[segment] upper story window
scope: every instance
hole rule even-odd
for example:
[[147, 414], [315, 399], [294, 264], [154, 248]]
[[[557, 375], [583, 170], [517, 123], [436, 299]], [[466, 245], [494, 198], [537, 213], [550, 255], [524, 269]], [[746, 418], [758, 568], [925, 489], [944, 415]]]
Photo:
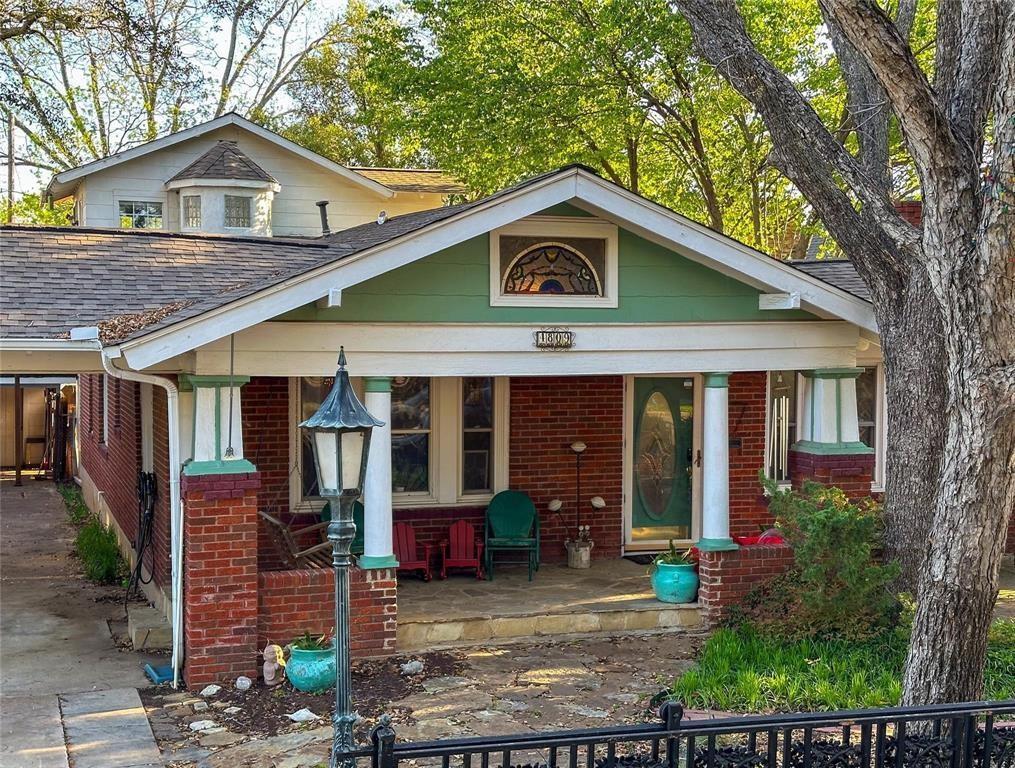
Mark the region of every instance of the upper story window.
[[158, 201], [141, 201], [119, 200], [119, 223], [121, 228], [163, 229], [163, 203]]
[[201, 228], [202, 222], [201, 195], [186, 195], [182, 197], [183, 213], [183, 217], [184, 226], [189, 229], [197, 229]]
[[248, 196], [241, 196], [225, 195], [224, 211], [224, 226], [228, 228], [250, 228], [252, 225], [252, 198]]
[[581, 217], [557, 217], [545, 216], [522, 220], [490, 232], [491, 264], [491, 306], [616, 307], [618, 302], [617, 269], [618, 234], [616, 226], [597, 219]]

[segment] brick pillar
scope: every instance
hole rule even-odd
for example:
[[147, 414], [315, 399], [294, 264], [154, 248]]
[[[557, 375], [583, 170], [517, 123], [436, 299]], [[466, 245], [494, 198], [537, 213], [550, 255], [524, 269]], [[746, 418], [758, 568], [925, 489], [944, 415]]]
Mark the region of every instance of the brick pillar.
[[232, 682], [239, 674], [257, 679], [258, 673], [258, 581], [257, 552], [259, 475], [255, 472], [218, 475], [183, 475], [182, 482], [184, 509], [184, 579], [185, 679], [189, 688], [198, 688], [210, 683]]
[[847, 453], [825, 454], [813, 453], [791, 449], [789, 453], [789, 466], [793, 487], [798, 490], [806, 479], [827, 486], [833, 486], [844, 491], [851, 500], [870, 497], [876, 456], [872, 453]]
[[785, 544], [765, 544], [761, 545], [747, 545], [733, 551], [701, 551], [699, 565], [699, 589], [698, 600], [707, 623], [713, 625], [722, 619], [727, 609], [743, 600], [750, 591], [760, 584], [784, 573], [793, 563], [793, 549]]

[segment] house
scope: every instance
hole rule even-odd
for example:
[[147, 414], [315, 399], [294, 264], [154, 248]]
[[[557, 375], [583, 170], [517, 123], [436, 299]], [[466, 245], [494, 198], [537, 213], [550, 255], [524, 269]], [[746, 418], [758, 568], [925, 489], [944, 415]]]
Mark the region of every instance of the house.
[[[573, 165], [549, 172], [481, 199], [442, 206], [455, 182], [431, 172], [342, 168], [232, 115], [55, 177], [50, 192], [75, 195], [77, 228], [4, 227], [1, 339], [3, 373], [79, 374], [80, 478], [88, 503], [114, 524], [128, 553], [136, 533], [135, 474], [154, 471], [158, 481], [152, 597], [173, 621], [175, 663], [191, 686], [257, 672], [257, 651], [267, 639], [331, 628], [331, 574], [286, 569], [259, 512], [314, 522], [321, 509], [309, 452], [297, 425], [326, 395], [341, 345], [366, 407], [384, 423], [372, 441], [364, 499], [364, 549], [353, 575], [354, 653], [394, 653], [412, 637], [423, 643], [482, 637], [491, 627], [474, 614], [438, 626], [409, 626], [410, 592], [396, 581], [391, 526], [408, 520], [422, 541], [438, 541], [456, 519], [483, 525], [485, 507], [494, 493], [509, 488], [527, 491], [539, 508], [543, 563], [560, 562], [579, 515], [591, 528], [597, 564], [664, 548], [670, 539], [702, 551], [698, 605], [610, 619], [613, 628], [710, 621], [761, 578], [786, 568], [785, 547], [737, 545], [736, 537], [755, 535], [772, 522], [757, 477], [760, 468], [785, 483], [817, 478], [861, 497], [880, 490], [884, 469], [884, 402], [877, 328], [865, 289], [848, 263], [777, 261]], [[410, 593], [440, 613], [455, 612], [434, 583]], [[575, 589], [604, 590], [593, 571], [570, 571]], [[503, 623], [552, 631], [533, 613]], [[585, 443], [577, 505], [575, 442]], [[324, 232], [316, 203], [327, 200]]]

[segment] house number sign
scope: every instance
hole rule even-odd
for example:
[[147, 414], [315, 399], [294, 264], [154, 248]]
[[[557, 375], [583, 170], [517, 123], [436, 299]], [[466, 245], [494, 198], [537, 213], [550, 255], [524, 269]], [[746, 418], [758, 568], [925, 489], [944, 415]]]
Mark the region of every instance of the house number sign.
[[575, 333], [569, 330], [558, 328], [551, 328], [538, 330], [534, 332], [534, 344], [537, 349], [554, 350], [565, 350], [573, 348], [575, 340]]

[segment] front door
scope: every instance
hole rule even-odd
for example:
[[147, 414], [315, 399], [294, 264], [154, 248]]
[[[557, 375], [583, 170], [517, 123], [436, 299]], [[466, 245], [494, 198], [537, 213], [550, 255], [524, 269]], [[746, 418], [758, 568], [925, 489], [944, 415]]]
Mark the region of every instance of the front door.
[[694, 404], [694, 377], [634, 378], [634, 410], [631, 466], [633, 470], [632, 499], [631, 544], [636, 546], [640, 542], [664, 542], [670, 539], [689, 540], [692, 536], [692, 485], [694, 442], [693, 414]]

